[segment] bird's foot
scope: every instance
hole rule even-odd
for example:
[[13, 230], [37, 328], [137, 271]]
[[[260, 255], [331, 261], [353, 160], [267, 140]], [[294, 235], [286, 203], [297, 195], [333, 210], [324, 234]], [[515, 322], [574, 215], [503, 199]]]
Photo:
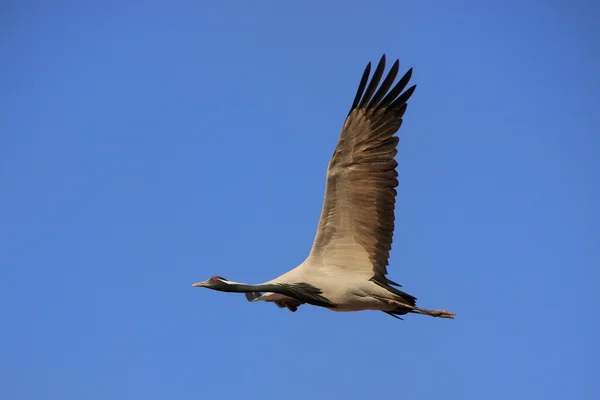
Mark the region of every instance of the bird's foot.
[[445, 310], [431, 310], [423, 309], [416, 307], [415, 306], [414, 312], [421, 314], [428, 315], [434, 317], [445, 318], [450, 319], [454, 319], [455, 315], [455, 313], [449, 312]]
[[455, 315], [455, 313], [452, 313], [445, 310], [431, 310], [431, 315], [435, 317], [446, 318], [450, 319], [454, 319]]

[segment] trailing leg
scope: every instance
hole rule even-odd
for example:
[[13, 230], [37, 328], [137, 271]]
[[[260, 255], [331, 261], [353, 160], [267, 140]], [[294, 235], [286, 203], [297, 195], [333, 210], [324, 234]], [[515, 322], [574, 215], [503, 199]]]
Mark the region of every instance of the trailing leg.
[[410, 312], [419, 314], [428, 315], [434, 317], [446, 318], [450, 319], [454, 319], [455, 315], [455, 313], [449, 312], [445, 310], [433, 310], [423, 309], [418, 307], [414, 307]]

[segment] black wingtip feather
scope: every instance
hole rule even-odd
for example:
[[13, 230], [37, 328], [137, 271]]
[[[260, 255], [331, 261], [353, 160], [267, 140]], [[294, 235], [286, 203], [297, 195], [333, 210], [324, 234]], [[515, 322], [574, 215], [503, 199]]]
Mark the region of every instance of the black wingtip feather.
[[416, 85], [413, 85], [398, 97], [389, 107], [392, 108], [396, 106], [406, 105], [406, 103], [412, 95], [416, 88]]
[[392, 85], [399, 71], [400, 62], [397, 58], [379, 88], [377, 88], [384, 73], [387, 55], [383, 54], [370, 80], [369, 78], [372, 62], [368, 63], [364, 71], [353, 101], [349, 114], [355, 109], [362, 108], [372, 109], [379, 108], [398, 108], [408, 101], [417, 86], [414, 85], [403, 93], [402, 92], [406, 87], [412, 76], [413, 68], [409, 68], [399, 81], [392, 87]]
[[387, 92], [393, 83], [397, 75], [399, 68], [399, 60], [397, 59], [392, 66], [389, 71], [386, 77], [379, 88], [376, 93], [368, 104], [367, 108], [373, 108], [377, 107], [380, 102]]
[[358, 108], [362, 108], [368, 104], [375, 91], [376, 90], [385, 69], [386, 60], [385, 53], [381, 59], [377, 66], [369, 84], [359, 104]]
[[410, 68], [381, 102], [379, 105], [381, 107], [388, 107], [404, 89], [408, 83], [412, 75], [413, 68]]
[[362, 96], [363, 91], [367, 83], [370, 73], [371, 66], [371, 62], [369, 62], [365, 68], [359, 85], [356, 92], [355, 96], [350, 112], [357, 107]]

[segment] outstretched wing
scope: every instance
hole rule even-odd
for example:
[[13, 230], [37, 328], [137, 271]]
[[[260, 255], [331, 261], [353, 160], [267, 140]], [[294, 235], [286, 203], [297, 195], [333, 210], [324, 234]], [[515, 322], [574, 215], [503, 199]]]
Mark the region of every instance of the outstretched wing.
[[383, 75], [386, 59], [383, 55], [369, 83], [371, 63], [365, 69], [351, 108], [345, 121], [335, 150], [328, 167], [325, 199], [314, 243], [305, 265], [319, 265], [336, 266], [373, 279], [381, 283], [396, 284], [386, 278], [388, 261], [393, 237], [396, 188], [398, 184], [395, 158], [399, 138], [394, 136], [401, 126], [408, 100], [414, 92], [416, 85], [404, 91], [412, 75], [412, 68], [392, 87], [399, 70], [399, 61], [396, 60], [383, 82], [378, 86]]

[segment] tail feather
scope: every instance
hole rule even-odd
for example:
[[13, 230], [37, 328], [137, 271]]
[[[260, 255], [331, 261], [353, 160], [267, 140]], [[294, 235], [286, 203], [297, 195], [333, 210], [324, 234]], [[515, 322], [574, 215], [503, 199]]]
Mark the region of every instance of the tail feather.
[[[405, 304], [412, 307], [416, 307], [416, 297], [409, 294], [394, 287], [387, 283], [381, 282], [375, 279], [370, 279], [375, 283], [380, 286], [384, 288], [395, 295], [400, 297], [400, 301]], [[389, 281], [393, 284], [396, 283]]]
[[[393, 312], [383, 311], [387, 314], [395, 318], [401, 320], [405, 320], [397, 315], [399, 314], [397, 314]], [[399, 315], [404, 315], [405, 314], [401, 314]]]

